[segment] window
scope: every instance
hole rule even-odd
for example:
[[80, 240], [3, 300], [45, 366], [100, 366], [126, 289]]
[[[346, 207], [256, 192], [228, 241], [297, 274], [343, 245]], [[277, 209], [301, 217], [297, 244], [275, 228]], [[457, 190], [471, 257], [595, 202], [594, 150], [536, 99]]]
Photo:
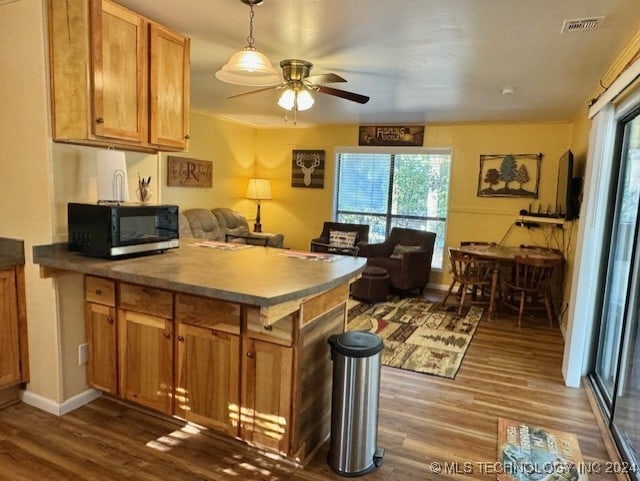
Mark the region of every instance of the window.
[[436, 232], [436, 242], [432, 266], [440, 269], [443, 265], [443, 256], [446, 228], [451, 155], [451, 151], [441, 149], [399, 150], [393, 151], [385, 150], [355, 149], [336, 153], [336, 189], [334, 207], [334, 219], [339, 222], [370, 224], [369, 242], [381, 242], [386, 238], [392, 227], [403, 227]]

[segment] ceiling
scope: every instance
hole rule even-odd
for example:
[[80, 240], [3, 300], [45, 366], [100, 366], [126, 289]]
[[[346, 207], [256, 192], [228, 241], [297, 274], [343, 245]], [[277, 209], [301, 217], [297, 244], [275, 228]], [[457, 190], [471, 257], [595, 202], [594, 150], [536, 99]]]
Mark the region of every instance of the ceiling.
[[[334, 124], [367, 124], [502, 121], [544, 121], [569, 120], [583, 107], [609, 66], [640, 29], [640, 8], [636, 0], [266, 0], [255, 8], [254, 35], [256, 48], [267, 56], [279, 71], [279, 61], [290, 58], [306, 59], [314, 64], [311, 74], [335, 72], [349, 82], [332, 86], [370, 96], [366, 106], [316, 92], [316, 103], [310, 110], [297, 113], [297, 125]], [[249, 7], [239, 0], [115, 0], [125, 6], [191, 37], [191, 108], [255, 125], [290, 126], [293, 119], [285, 120], [284, 111], [277, 106], [278, 90], [232, 99], [226, 98], [253, 89], [220, 82], [213, 75], [233, 53], [245, 47], [249, 30]], [[561, 34], [564, 20], [605, 16], [598, 29]], [[504, 88], [514, 89], [512, 94], [502, 94]]]

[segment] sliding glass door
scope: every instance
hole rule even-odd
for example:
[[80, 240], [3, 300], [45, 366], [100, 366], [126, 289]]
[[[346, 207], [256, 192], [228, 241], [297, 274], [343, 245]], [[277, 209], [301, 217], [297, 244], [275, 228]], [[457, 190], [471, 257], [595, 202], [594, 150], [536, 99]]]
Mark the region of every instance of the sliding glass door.
[[640, 117], [636, 116], [621, 129], [623, 135], [621, 143], [620, 169], [612, 227], [611, 245], [605, 286], [595, 373], [603, 395], [610, 407], [613, 403], [615, 383], [617, 377], [623, 328], [625, 316], [625, 305], [628, 297], [630, 277], [635, 244], [634, 239], [638, 221], [638, 203], [640, 191], [640, 150], [633, 140], [637, 143], [640, 130]]
[[610, 420], [611, 427], [620, 449], [627, 461], [637, 465], [637, 459], [640, 455], [640, 343], [638, 325], [640, 313], [640, 242], [638, 234], [640, 223], [640, 112], [636, 112], [619, 125], [619, 174], [617, 186], [614, 192], [615, 201], [611, 229], [611, 241], [605, 282], [599, 335], [595, 362], [594, 377]]

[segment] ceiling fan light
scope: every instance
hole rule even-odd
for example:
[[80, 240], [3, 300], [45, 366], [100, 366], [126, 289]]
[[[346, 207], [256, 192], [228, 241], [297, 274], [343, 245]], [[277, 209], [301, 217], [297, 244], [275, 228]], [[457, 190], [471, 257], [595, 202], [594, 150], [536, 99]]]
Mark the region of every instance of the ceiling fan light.
[[314, 101], [313, 97], [308, 90], [302, 90], [297, 92], [296, 99], [297, 106], [297, 110], [302, 111], [307, 110], [313, 106]]
[[278, 101], [278, 105], [282, 108], [286, 110], [291, 110], [294, 108], [296, 100], [296, 94], [293, 89], [287, 88], [283, 92]]
[[251, 86], [274, 86], [279, 84], [282, 80], [280, 76], [266, 56], [249, 45], [242, 50], [233, 54], [229, 60], [214, 76], [219, 80], [236, 85]]

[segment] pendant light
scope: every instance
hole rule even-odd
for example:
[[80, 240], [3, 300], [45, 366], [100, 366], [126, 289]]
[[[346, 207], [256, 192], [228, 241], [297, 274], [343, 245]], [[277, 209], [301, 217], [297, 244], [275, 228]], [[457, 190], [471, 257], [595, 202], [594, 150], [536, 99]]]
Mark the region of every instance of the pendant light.
[[215, 73], [215, 77], [221, 81], [237, 85], [252, 86], [272, 86], [280, 84], [282, 80], [280, 76], [266, 56], [258, 51], [254, 46], [253, 30], [254, 6], [262, 4], [263, 0], [241, 0], [242, 3], [250, 6], [249, 35], [247, 38], [247, 46], [242, 50], [233, 54], [229, 60], [220, 70]]

